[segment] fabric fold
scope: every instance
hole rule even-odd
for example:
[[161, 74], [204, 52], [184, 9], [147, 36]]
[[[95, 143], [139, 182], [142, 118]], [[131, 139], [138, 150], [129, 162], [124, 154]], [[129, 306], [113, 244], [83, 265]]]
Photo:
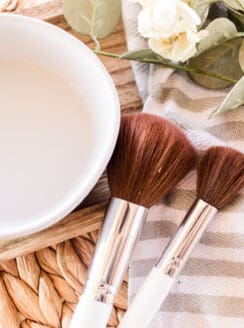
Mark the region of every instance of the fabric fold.
[[[210, 224], [201, 241], [194, 251], [187, 265], [152, 324], [149, 328], [175, 328], [186, 327], [209, 328], [239, 328], [244, 327], [244, 292], [244, 258], [244, 191], [234, 202], [218, 213], [214, 221]], [[210, 120], [209, 115], [221, 102], [229, 90], [208, 90], [195, 84], [186, 73], [176, 72], [169, 68], [134, 62], [132, 64], [138, 89], [145, 105], [143, 110], [159, 113], [172, 121], [183, 129], [200, 153], [212, 145], [226, 145], [244, 152], [244, 106]], [[130, 267], [129, 284], [129, 299], [131, 300], [154, 264], [157, 256], [162, 252], [170, 238], [179, 225], [194, 198], [195, 193], [196, 177], [194, 172], [190, 172], [183, 182], [161, 203], [151, 209], [139, 241]], [[141, 6], [128, 0], [122, 0], [123, 6], [123, 16], [129, 52], [147, 47], [147, 41], [141, 37], [137, 31], [137, 16]]]

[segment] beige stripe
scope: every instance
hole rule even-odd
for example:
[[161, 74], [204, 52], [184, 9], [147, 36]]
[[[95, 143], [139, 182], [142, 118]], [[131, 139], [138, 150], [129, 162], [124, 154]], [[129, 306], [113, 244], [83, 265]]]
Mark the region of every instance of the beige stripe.
[[175, 189], [167, 195], [164, 199], [162, 203], [167, 206], [170, 207], [180, 210], [184, 210], [186, 211], [189, 209], [196, 198], [196, 193], [190, 190]]
[[162, 310], [166, 312], [187, 312], [196, 313], [209, 314], [218, 316], [235, 317], [244, 317], [244, 298], [234, 297], [228, 297], [200, 295], [174, 294], [169, 294], [162, 306]]
[[[198, 243], [192, 252], [191, 258], [205, 259], [212, 260], [223, 260], [227, 261], [240, 262], [238, 261], [244, 262], [244, 248], [231, 248], [215, 247], [206, 245], [202, 243]], [[141, 241], [137, 243], [136, 249], [133, 258], [134, 262], [135, 261], [143, 259], [150, 259], [153, 257], [157, 257], [161, 256], [162, 252], [166, 247], [169, 242], [169, 238], [162, 238], [160, 239], [156, 239]]]
[[177, 225], [169, 221], [150, 221], [145, 223], [143, 230], [140, 237], [140, 240], [147, 240], [163, 238], [167, 238], [173, 235], [173, 234], [177, 229], [178, 228]]
[[[244, 263], [238, 262], [233, 262], [221, 260], [208, 260], [204, 259], [190, 258], [187, 262], [182, 272], [182, 275], [193, 276], [218, 276], [227, 277], [244, 278]], [[150, 259], [146, 259], [140, 260], [133, 262], [133, 268], [131, 268], [131, 275], [135, 277], [139, 277], [147, 275], [150, 271], [157, 261], [157, 258], [152, 258]]]
[[153, 89], [154, 96], [157, 98], [155, 99], [161, 103], [165, 103], [168, 100], [172, 100], [177, 103], [180, 107], [184, 108], [191, 112], [196, 113], [198, 113], [210, 109], [208, 108], [213, 108], [219, 105], [223, 99], [223, 97], [206, 97], [197, 99], [193, 99], [188, 96], [178, 88], [166, 88], [165, 89], [164, 84], [158, 84], [154, 91]]
[[206, 128], [207, 132], [208, 131], [217, 137], [223, 140], [224, 141], [228, 141], [237, 139], [240, 140], [244, 140], [244, 122], [242, 121], [230, 121], [232, 122], [227, 122], [223, 124], [221, 124]]
[[199, 88], [199, 86], [195, 83], [192, 80], [185, 72], [176, 71], [175, 73], [171, 75], [169, 79], [167, 81], [167, 87], [173, 88], [177, 88], [181, 90], [191, 98], [197, 99], [195, 98], [214, 97], [223, 97], [223, 99], [226, 95], [226, 90], [220, 89], [216, 90], [212, 89], [207, 90], [203, 88]]
[[152, 268], [156, 263], [157, 262], [157, 258], [152, 258], [148, 259], [145, 259], [134, 261], [132, 266], [130, 268], [130, 277], [140, 277], [147, 276]]
[[184, 268], [182, 272], [183, 275], [196, 276], [218, 276], [229, 277], [244, 278], [244, 263], [238, 262], [233, 262], [221, 260], [215, 260], [199, 259], [195, 258], [193, 259], [189, 259]]
[[[200, 241], [200, 243], [208, 246], [224, 248], [235, 248], [244, 249], [244, 234], [229, 233], [211, 232], [206, 231]], [[157, 239], [162, 238], [170, 238], [178, 228], [176, 224], [169, 221], [150, 221], [145, 223], [140, 239], [141, 241]]]
[[205, 232], [200, 242], [208, 246], [218, 247], [225, 248], [235, 248], [244, 249], [244, 234], [227, 233], [223, 233]]

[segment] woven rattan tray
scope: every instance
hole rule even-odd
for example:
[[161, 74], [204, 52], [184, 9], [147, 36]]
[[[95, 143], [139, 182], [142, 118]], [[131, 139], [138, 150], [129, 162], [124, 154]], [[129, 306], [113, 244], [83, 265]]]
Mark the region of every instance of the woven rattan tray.
[[[84, 202], [72, 213], [53, 227], [32, 235], [14, 240], [0, 241], [0, 328], [59, 328], [57, 327], [68, 328], [71, 317], [84, 283], [91, 256], [94, 249], [98, 232], [109, 196], [105, 174]], [[118, 63], [116, 59], [106, 58], [101, 58], [111, 75], [116, 85], [120, 99], [122, 111], [127, 112], [136, 110], [141, 107], [141, 102], [135, 86], [133, 75], [129, 63], [125, 61]], [[93, 44], [89, 38], [73, 33], [65, 21], [62, 12], [62, 6], [60, 0], [55, 0], [43, 5], [36, 6], [26, 9], [18, 8], [17, 13], [35, 17], [46, 20], [74, 34], [89, 46], [93, 48]], [[108, 327], [117, 327], [127, 305], [127, 279], [126, 276], [112, 312]], [[126, 49], [123, 27], [121, 23], [114, 33], [108, 38], [102, 42], [102, 48], [107, 51], [123, 53]]]

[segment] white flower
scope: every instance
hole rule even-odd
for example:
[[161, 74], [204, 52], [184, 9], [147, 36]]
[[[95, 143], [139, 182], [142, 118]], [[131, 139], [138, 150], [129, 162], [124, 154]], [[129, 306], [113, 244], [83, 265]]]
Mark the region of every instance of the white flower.
[[140, 13], [138, 17], [138, 30], [141, 35], [147, 38], [167, 38], [173, 35], [186, 31], [186, 29], [190, 29], [194, 30], [201, 22], [200, 18], [194, 10], [181, 0], [151, 0], [145, 6]]
[[139, 3], [143, 8], [146, 7], [146, 6], [151, 4], [152, 0], [130, 0], [130, 2], [137, 3]]
[[174, 62], [183, 62], [193, 56], [197, 51], [196, 45], [202, 38], [206, 36], [206, 31], [194, 32], [190, 30], [186, 30], [186, 31], [174, 36], [167, 38], [155, 39], [153, 38], [149, 39], [149, 47], [155, 52], [162, 56], [163, 58], [168, 59]]
[[147, 38], [154, 37], [156, 38], [159, 37], [169, 36], [168, 30], [172, 27], [176, 20], [176, 1], [174, 0], [166, 1], [154, 0], [141, 11], [138, 17], [138, 30], [141, 35]]
[[200, 40], [201, 38], [205, 37], [207, 32], [203, 31], [197, 32], [197, 25], [200, 25], [201, 20], [195, 11], [186, 3], [180, 0], [137, 0], [143, 7], [138, 17], [138, 30], [140, 34], [146, 38], [149, 38], [149, 46], [154, 52], [158, 53], [163, 57], [171, 60], [175, 62], [181, 61], [185, 61], [197, 52], [196, 45]]

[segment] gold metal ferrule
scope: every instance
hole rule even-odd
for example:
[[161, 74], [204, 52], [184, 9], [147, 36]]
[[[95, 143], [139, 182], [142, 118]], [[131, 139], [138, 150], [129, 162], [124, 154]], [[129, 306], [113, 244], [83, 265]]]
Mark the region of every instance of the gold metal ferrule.
[[187, 214], [184, 219], [176, 233], [171, 240], [157, 263], [156, 267], [162, 269], [162, 273], [166, 274], [175, 279], [180, 273], [193, 250], [196, 245], [199, 241], [205, 231], [207, 226], [216, 214], [218, 210], [214, 207], [204, 201], [200, 199], [196, 200]]

